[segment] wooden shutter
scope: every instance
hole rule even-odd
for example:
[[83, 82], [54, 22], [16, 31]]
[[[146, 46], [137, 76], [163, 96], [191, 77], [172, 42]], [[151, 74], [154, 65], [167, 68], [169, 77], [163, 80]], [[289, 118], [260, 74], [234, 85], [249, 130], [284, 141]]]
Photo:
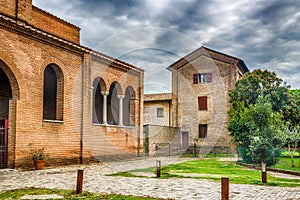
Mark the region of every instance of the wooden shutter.
[[194, 84], [198, 84], [198, 74], [193, 74], [193, 82]]
[[206, 74], [207, 78], [207, 83], [211, 83], [212, 81], [212, 73], [208, 73]]
[[199, 96], [198, 99], [198, 109], [201, 110], [207, 110], [207, 96]]

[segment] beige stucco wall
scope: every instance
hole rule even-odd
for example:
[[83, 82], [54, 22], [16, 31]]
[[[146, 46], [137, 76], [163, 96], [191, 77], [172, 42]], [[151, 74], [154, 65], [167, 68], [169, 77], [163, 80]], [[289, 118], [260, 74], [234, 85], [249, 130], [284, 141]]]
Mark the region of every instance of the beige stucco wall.
[[[225, 61], [204, 55], [199, 55], [199, 56], [177, 69], [172, 69], [172, 85], [173, 89], [172, 116], [173, 121], [172, 125], [180, 127], [182, 132], [189, 132], [189, 145], [193, 145], [195, 143], [199, 146], [206, 146], [205, 150], [220, 149], [227, 151], [234, 151], [234, 147], [231, 142], [231, 138], [227, 129], [226, 125], [228, 121], [227, 113], [229, 109], [229, 104], [228, 89], [233, 88], [237, 76], [236, 74], [237, 68], [235, 60], [231, 59]], [[197, 74], [200, 73], [212, 73], [212, 83], [203, 83], [193, 84], [193, 74]], [[207, 102], [208, 110], [206, 111], [198, 110], [198, 96], [207, 96]], [[199, 138], [199, 132], [198, 128], [199, 124], [208, 124], [207, 138], [203, 139]]]

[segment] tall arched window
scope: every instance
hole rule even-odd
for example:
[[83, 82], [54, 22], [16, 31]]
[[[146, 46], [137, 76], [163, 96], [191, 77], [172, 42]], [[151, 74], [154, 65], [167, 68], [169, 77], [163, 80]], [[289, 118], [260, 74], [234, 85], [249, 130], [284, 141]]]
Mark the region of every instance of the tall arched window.
[[93, 123], [103, 124], [103, 108], [104, 98], [102, 92], [106, 90], [105, 85], [105, 84], [102, 78], [97, 77], [94, 81], [93, 84], [93, 89], [94, 87], [93, 94]]
[[123, 122], [125, 126], [134, 126], [135, 124], [135, 94], [133, 88], [130, 86], [126, 88], [125, 97], [123, 103]]
[[122, 94], [121, 93], [121, 88], [119, 84], [120, 83], [115, 82], [111, 84], [108, 97], [107, 98], [107, 119], [108, 124], [113, 125], [118, 125], [119, 123], [119, 100], [118, 95]]
[[63, 120], [63, 74], [61, 70], [58, 66], [54, 64], [50, 64], [45, 68], [44, 75], [44, 84], [43, 105], [43, 119], [48, 120]]

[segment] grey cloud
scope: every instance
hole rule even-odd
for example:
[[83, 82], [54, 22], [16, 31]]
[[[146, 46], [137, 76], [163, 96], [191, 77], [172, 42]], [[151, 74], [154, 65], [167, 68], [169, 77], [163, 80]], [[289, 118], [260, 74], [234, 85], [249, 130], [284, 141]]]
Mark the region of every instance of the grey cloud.
[[169, 72], [165, 69], [168, 65], [202, 45], [207, 46], [214, 49], [243, 59], [250, 69], [263, 68], [278, 72], [277, 74], [295, 88], [300, 88], [300, 82], [296, 80], [300, 72], [299, 61], [300, 47], [300, 1], [288, 0], [284, 1], [278, 0], [248, 0], [242, 1], [228, 0], [220, 1], [216, 0], [202, 1], [192, 0], [182, 1], [176, 0], [166, 1], [162, 0], [158, 1], [134, 0], [127, 1], [93, 0], [86, 1], [82, 0], [75, 0], [71, 1], [61, 0], [46, 1], [42, 0], [33, 0], [34, 4], [64, 19], [81, 27], [81, 37], [82, 44], [115, 57], [121, 58], [135, 65], [145, 68], [146, 72], [145, 77], [146, 82], [156, 81], [157, 76], [163, 76], [166, 80]]

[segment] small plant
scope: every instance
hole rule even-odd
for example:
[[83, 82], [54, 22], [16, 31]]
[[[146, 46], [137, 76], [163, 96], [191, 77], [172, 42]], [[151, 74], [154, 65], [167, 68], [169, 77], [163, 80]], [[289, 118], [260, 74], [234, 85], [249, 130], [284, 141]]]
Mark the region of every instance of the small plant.
[[49, 156], [49, 154], [46, 154], [44, 150], [44, 148], [41, 148], [35, 149], [32, 147], [32, 143], [30, 143], [29, 146], [30, 146], [30, 150], [29, 153], [33, 161], [40, 160], [44, 160], [48, 158]]

